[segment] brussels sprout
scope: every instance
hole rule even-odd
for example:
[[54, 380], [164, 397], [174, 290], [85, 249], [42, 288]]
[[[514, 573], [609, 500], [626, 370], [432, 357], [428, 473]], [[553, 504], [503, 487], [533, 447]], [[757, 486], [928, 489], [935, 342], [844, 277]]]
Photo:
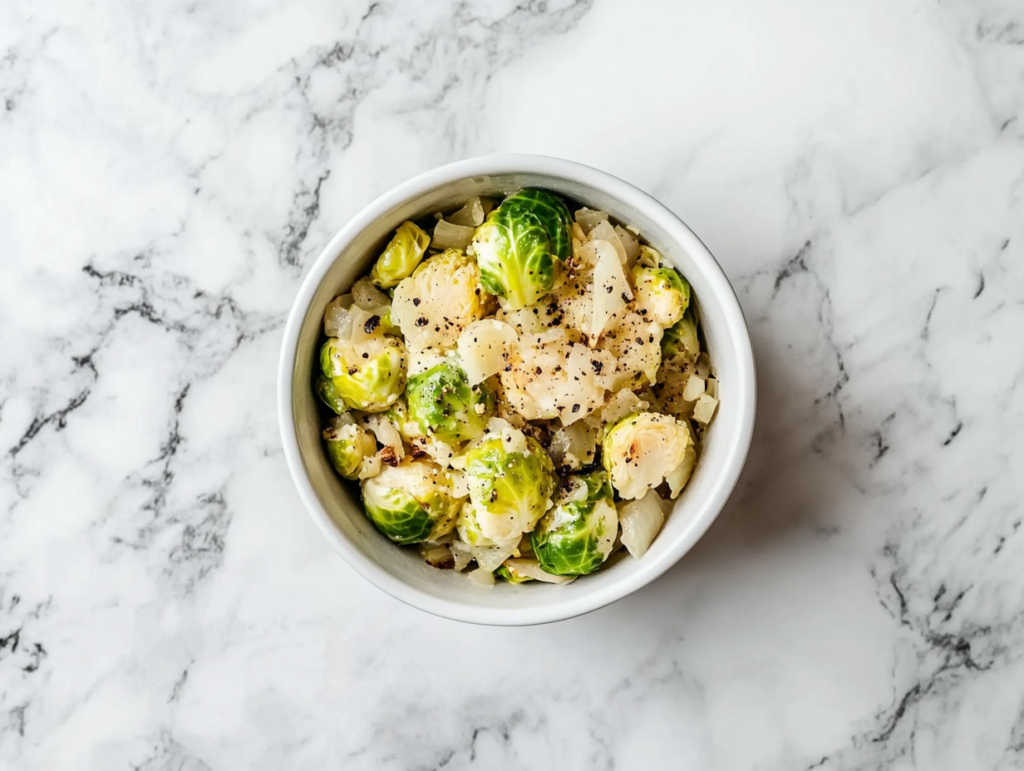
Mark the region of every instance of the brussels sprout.
[[362, 488], [364, 507], [368, 517], [383, 534], [396, 543], [404, 545], [436, 540], [452, 530], [464, 499], [455, 496], [448, 476], [440, 466], [425, 460], [405, 460], [395, 467], [385, 466], [377, 476], [363, 481]]
[[618, 521], [612, 488], [604, 471], [596, 471], [589, 474], [571, 477], [568, 490], [563, 486], [553, 508], [542, 517], [532, 535], [533, 548], [542, 570], [555, 575], [586, 575], [598, 569], [611, 553], [618, 528]]
[[489, 292], [504, 298], [509, 309], [518, 309], [532, 304], [552, 290], [561, 271], [561, 264], [571, 253], [570, 229], [572, 221], [566, 205], [555, 195], [540, 190], [524, 190], [503, 202], [475, 232], [473, 249], [480, 269], [482, 286]]
[[348, 410], [348, 406], [345, 402], [340, 391], [336, 388], [332, 378], [327, 378], [321, 374], [316, 378], [315, 390], [321, 401], [337, 414], [343, 414]]
[[668, 328], [680, 321], [690, 302], [690, 286], [677, 271], [671, 268], [649, 268], [638, 265], [632, 271], [633, 282], [636, 289], [636, 308], [648, 319], [654, 321], [664, 328]]
[[668, 415], [648, 412], [637, 412], [623, 418], [608, 430], [602, 443], [602, 462], [613, 486], [623, 500], [631, 500], [642, 497], [650, 489], [656, 488], [664, 481], [668, 481], [673, 500], [687, 482], [687, 471], [693, 464], [693, 442], [688, 425]]
[[680, 320], [665, 332], [661, 342], [662, 360], [668, 361], [679, 356], [684, 356], [688, 358], [695, 358], [700, 352], [700, 346], [697, 334], [697, 322], [692, 308], [687, 308]]
[[403, 396], [398, 399], [383, 415], [390, 419], [396, 427], [404, 440], [411, 442], [416, 439], [422, 437], [423, 433], [420, 428], [418, 423], [410, 417], [408, 407], [406, 400]]
[[382, 412], [396, 402], [405, 387], [406, 379], [406, 352], [404, 344], [396, 338], [387, 336], [369, 338], [359, 343], [353, 343], [337, 338], [329, 338], [321, 348], [321, 368], [324, 376], [330, 380], [330, 386], [321, 390], [322, 399], [339, 397], [347, 407], [368, 412]]
[[377, 446], [374, 438], [355, 422], [351, 415], [344, 413], [332, 419], [322, 435], [326, 445], [328, 457], [333, 467], [342, 477], [352, 480], [357, 478], [363, 461], [367, 457], [374, 455]]
[[533, 189], [525, 189], [506, 199], [500, 206], [508, 210], [522, 209], [536, 215], [542, 222], [550, 240], [552, 255], [564, 262], [571, 254], [571, 228], [573, 221], [572, 216], [564, 202], [556, 195], [545, 190]]
[[495, 402], [493, 394], [484, 383], [470, 387], [466, 373], [453, 359], [449, 358], [422, 373], [409, 378], [406, 395], [410, 417], [416, 421], [424, 433], [430, 433], [446, 443], [455, 443], [475, 438], [483, 434], [488, 421], [494, 414]]
[[395, 290], [391, 313], [392, 321], [399, 326], [411, 351], [437, 350], [441, 351], [454, 348], [461, 333], [467, 325], [489, 313], [494, 299], [481, 288], [480, 269], [472, 259], [459, 250], [451, 249], [431, 257], [422, 263], [411, 276], [403, 280]]
[[371, 271], [371, 278], [376, 285], [386, 289], [396, 286], [401, 280], [409, 276], [421, 261], [430, 243], [430, 236], [413, 223], [406, 221], [399, 226], [394, 236], [376, 262]]
[[469, 450], [466, 456], [466, 476], [481, 535], [492, 542], [506, 542], [532, 530], [536, 523], [548, 508], [555, 483], [553, 464], [546, 452], [536, 440], [513, 429], [503, 431], [480, 442]]

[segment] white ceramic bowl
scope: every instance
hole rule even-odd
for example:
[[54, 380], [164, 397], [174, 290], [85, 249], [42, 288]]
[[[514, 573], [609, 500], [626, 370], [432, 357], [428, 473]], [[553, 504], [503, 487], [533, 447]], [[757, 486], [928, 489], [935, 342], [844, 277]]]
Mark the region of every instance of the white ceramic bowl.
[[[752, 349], [740, 306], [723, 271], [704, 245], [678, 217], [646, 193], [606, 173], [570, 161], [538, 156], [504, 155], [465, 160], [424, 173], [386, 193], [360, 212], [332, 239], [311, 268], [295, 300], [285, 331], [280, 361], [278, 405], [285, 457], [301, 498], [322, 533], [356, 570], [390, 595], [423, 610], [460, 621], [497, 625], [526, 625], [556, 621], [592, 611], [628, 595], [661, 575], [692, 547], [719, 514], [738, 479], [749, 448], [755, 416], [755, 379]], [[642, 559], [620, 558], [594, 574], [565, 585], [540, 584], [477, 586], [464, 574], [428, 567], [414, 550], [395, 546], [371, 526], [355, 493], [333, 473], [322, 447], [317, 402], [311, 387], [325, 306], [368, 271], [376, 254], [400, 222], [454, 207], [475, 196], [509, 192], [528, 186], [550, 189], [593, 208], [609, 212], [615, 220], [638, 227], [644, 239], [669, 259], [690, 282], [720, 386], [720, 407], [707, 435], [697, 468], [649, 551]]]

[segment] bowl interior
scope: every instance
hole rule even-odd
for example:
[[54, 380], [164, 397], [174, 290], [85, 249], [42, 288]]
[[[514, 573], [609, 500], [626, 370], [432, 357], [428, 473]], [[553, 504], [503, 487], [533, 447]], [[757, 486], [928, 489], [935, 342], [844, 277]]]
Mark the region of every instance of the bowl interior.
[[[752, 381], [743, 370], [750, 355], [749, 342], [731, 287], [706, 249], [674, 215], [625, 183], [632, 195], [614, 197], [594, 185], [545, 173], [483, 174], [441, 184], [394, 205], [355, 234], [334, 253], [321, 257], [330, 263], [313, 295], [299, 327], [292, 379], [292, 409], [299, 454], [307, 478], [326, 519], [311, 507], [323, 531], [364, 575], [399, 598], [446, 616], [488, 623], [532, 623], [574, 615], [610, 602], [641, 586], [671, 566], [697, 540], [718, 513], [738, 474], [736, 450], [745, 455], [750, 430], [745, 421], [752, 411]], [[529, 186], [553, 190], [592, 208], [606, 210], [620, 223], [637, 226], [643, 238], [672, 262], [691, 283], [708, 348], [720, 383], [720, 409], [706, 436], [699, 464], [662, 530], [643, 559], [615, 558], [600, 571], [567, 585], [542, 584], [478, 586], [461, 573], [427, 567], [415, 549], [397, 547], [376, 531], [363, 513], [357, 487], [336, 477], [321, 445], [318, 406], [311, 385], [317, 363], [323, 310], [331, 298], [344, 293], [369, 270], [380, 247], [402, 221], [458, 207], [470, 197], [502, 194]]]

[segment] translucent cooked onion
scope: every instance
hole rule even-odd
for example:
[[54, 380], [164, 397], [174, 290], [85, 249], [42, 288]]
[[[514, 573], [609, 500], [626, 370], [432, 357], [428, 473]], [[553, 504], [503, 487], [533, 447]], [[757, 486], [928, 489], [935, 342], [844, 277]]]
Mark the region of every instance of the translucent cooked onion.
[[696, 363], [696, 371], [698, 376], [703, 379], [707, 379], [711, 373], [711, 364], [709, 356], [706, 352], [702, 352], [698, 357]]
[[375, 477], [380, 474], [382, 463], [380, 452], [368, 457], [361, 462], [358, 477], [359, 480]]
[[590, 241], [597, 253], [597, 262], [594, 271], [593, 298], [593, 317], [590, 333], [593, 340], [599, 337], [611, 320], [623, 312], [628, 302], [632, 300], [633, 294], [623, 270], [622, 264], [614, 247], [605, 240]]
[[424, 561], [433, 567], [441, 569], [452, 569], [455, 565], [453, 554], [448, 545], [428, 542], [420, 545], [419, 549]]
[[627, 253], [619, 235], [609, 222], [605, 221], [598, 224], [589, 234], [591, 241], [601, 240], [606, 241], [612, 245], [615, 250], [621, 264], [627, 264]]
[[435, 227], [431, 242], [432, 247], [443, 250], [451, 248], [464, 249], [468, 247], [473, 238], [474, 228], [469, 226], [460, 226], [441, 219]]
[[603, 407], [600, 414], [601, 419], [605, 424], [612, 425], [628, 415], [645, 410], [649, 406], [648, 402], [642, 400], [631, 391], [627, 389], [621, 389]]
[[507, 346], [517, 340], [517, 335], [514, 329], [505, 322], [494, 319], [485, 319], [470, 323], [458, 338], [457, 349], [470, 385], [477, 385], [498, 372], [505, 366], [505, 355]]
[[484, 586], [495, 586], [495, 578], [492, 572], [481, 567], [474, 570], [468, 574], [470, 579], [475, 583]]
[[575, 579], [575, 576], [559, 576], [547, 573], [540, 566], [540, 562], [534, 559], [519, 558], [517, 559], [509, 559], [504, 564], [511, 570], [523, 577], [547, 583], [558, 584], [565, 584], [570, 582]]
[[325, 309], [324, 320], [324, 331], [326, 336], [348, 339], [352, 323], [349, 311], [353, 303], [353, 297], [350, 293], [338, 297], [331, 301]]
[[650, 489], [643, 498], [625, 503], [619, 505], [619, 519], [621, 527], [621, 542], [635, 559], [643, 557], [664, 523], [666, 512], [671, 509], [671, 504], [662, 500], [656, 491]]
[[602, 222], [607, 222], [609, 216], [607, 212], [584, 208], [577, 211], [575, 215], [576, 222], [582, 229], [586, 235], [595, 227]]
[[597, 430], [589, 424], [579, 421], [564, 429], [569, 439], [569, 444], [565, 452], [565, 459], [569, 462], [566, 464], [578, 468], [592, 462], [596, 454]]
[[386, 447], [391, 447], [395, 460], [401, 460], [404, 456], [404, 448], [401, 435], [394, 423], [388, 418], [381, 414], [365, 415], [361, 420], [363, 427], [373, 433], [377, 442]]
[[705, 381], [695, 373], [687, 378], [683, 389], [682, 398], [686, 401], [695, 401], [705, 393]]
[[697, 401], [693, 410], [693, 415], [694, 419], [701, 423], [706, 424], [710, 422], [714, 414], [718, 401], [714, 398], [707, 394], [703, 394]]
[[483, 206], [480, 198], [476, 197], [468, 201], [463, 207], [446, 218], [451, 224], [459, 226], [475, 228], [482, 224], [485, 216]]
[[636, 261], [640, 254], [640, 243], [634, 234], [630, 231], [619, 226], [615, 226], [614, 230], [618, 235], [625, 250], [627, 264], [631, 267]]
[[454, 540], [449, 547], [454, 559], [454, 570], [462, 572], [474, 558], [471, 546], [458, 540]]
[[363, 277], [356, 282], [352, 289], [352, 299], [354, 304], [367, 311], [390, 305], [390, 301], [389, 297], [377, 288], [372, 282], [369, 277]]

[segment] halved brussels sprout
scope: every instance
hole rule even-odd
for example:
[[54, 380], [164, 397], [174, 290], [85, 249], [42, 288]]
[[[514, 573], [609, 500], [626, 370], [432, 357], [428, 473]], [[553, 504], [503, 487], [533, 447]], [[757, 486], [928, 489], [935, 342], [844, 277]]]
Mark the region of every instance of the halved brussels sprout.
[[321, 348], [321, 368], [324, 376], [330, 380], [330, 385], [321, 389], [321, 396], [325, 401], [339, 397], [348, 408], [371, 412], [383, 412], [397, 401], [406, 385], [406, 350], [401, 340], [388, 336], [366, 338], [363, 342], [355, 343], [337, 338], [329, 338]]
[[483, 383], [471, 387], [465, 372], [453, 358], [446, 359], [424, 372], [409, 378], [406, 395], [410, 417], [417, 421], [423, 433], [430, 433], [446, 443], [455, 443], [473, 439], [483, 434], [488, 421], [494, 414], [495, 402], [493, 393]]
[[344, 413], [332, 419], [322, 435], [326, 445], [328, 458], [336, 471], [344, 478], [353, 480], [358, 477], [364, 459], [373, 455], [376, 451], [376, 441], [369, 433], [356, 423], [349, 413]]
[[458, 250], [451, 249], [429, 258], [409, 277], [401, 282], [395, 290], [391, 314], [393, 322], [399, 326], [411, 351], [435, 350], [442, 351], [454, 348], [461, 333], [468, 324], [486, 315], [491, 309], [493, 300], [481, 287], [480, 269], [473, 260]]
[[485, 438], [469, 450], [466, 456], [466, 476], [480, 532], [489, 541], [505, 543], [531, 531], [548, 508], [555, 483], [553, 464], [542, 446], [534, 439], [517, 430], [509, 428]]
[[596, 471], [589, 474], [569, 477], [569, 487], [563, 486], [553, 508], [542, 517], [532, 535], [533, 548], [542, 569], [551, 574], [568, 576], [589, 574], [601, 566], [610, 554], [618, 531], [618, 520], [613, 491], [605, 471]]
[[573, 221], [572, 215], [560, 197], [553, 193], [544, 190], [527, 188], [504, 200], [500, 206], [508, 210], [520, 208], [537, 216], [542, 222], [550, 240], [552, 254], [563, 263], [571, 254], [571, 228]]
[[430, 236], [413, 223], [406, 221], [399, 226], [394, 236], [374, 265], [370, 274], [374, 283], [385, 289], [396, 286], [401, 280], [411, 275], [422, 259], [430, 243]]
[[680, 321], [690, 302], [690, 285], [674, 268], [649, 268], [638, 265], [632, 271], [633, 282], [636, 289], [636, 309], [649, 320], [654, 321], [664, 328], [668, 328]]
[[664, 481], [668, 481], [673, 500], [688, 480], [689, 471], [693, 468], [694, 453], [693, 442], [688, 425], [668, 415], [640, 411], [623, 418], [607, 431], [602, 446], [602, 462], [615, 489], [623, 500], [631, 500], [644, 496], [647, 490], [656, 488]]
[[394, 467], [385, 466], [377, 476], [363, 481], [362, 488], [364, 507], [368, 517], [383, 534], [396, 543], [404, 545], [436, 540], [451, 531], [465, 499], [455, 496], [449, 477], [441, 467], [427, 460], [407, 460]]
[[392, 421], [405, 441], [410, 442], [424, 435], [418, 424], [409, 414], [408, 406], [404, 396], [398, 399], [388, 410], [382, 413]]
[[345, 413], [349, 408], [343, 398], [341, 393], [335, 385], [333, 379], [320, 374], [316, 378], [315, 391], [322, 402], [338, 415]]
[[573, 221], [565, 205], [556, 195], [540, 190], [525, 190], [504, 201], [475, 232], [473, 247], [481, 273], [481, 281], [486, 291], [504, 298], [509, 309], [518, 309], [532, 304], [552, 290], [561, 271], [562, 263], [571, 253], [570, 227]]
[[697, 322], [693, 309], [688, 307], [679, 321], [671, 327], [665, 331], [661, 344], [662, 360], [669, 361], [681, 355], [694, 360], [700, 352], [700, 346], [697, 334]]

